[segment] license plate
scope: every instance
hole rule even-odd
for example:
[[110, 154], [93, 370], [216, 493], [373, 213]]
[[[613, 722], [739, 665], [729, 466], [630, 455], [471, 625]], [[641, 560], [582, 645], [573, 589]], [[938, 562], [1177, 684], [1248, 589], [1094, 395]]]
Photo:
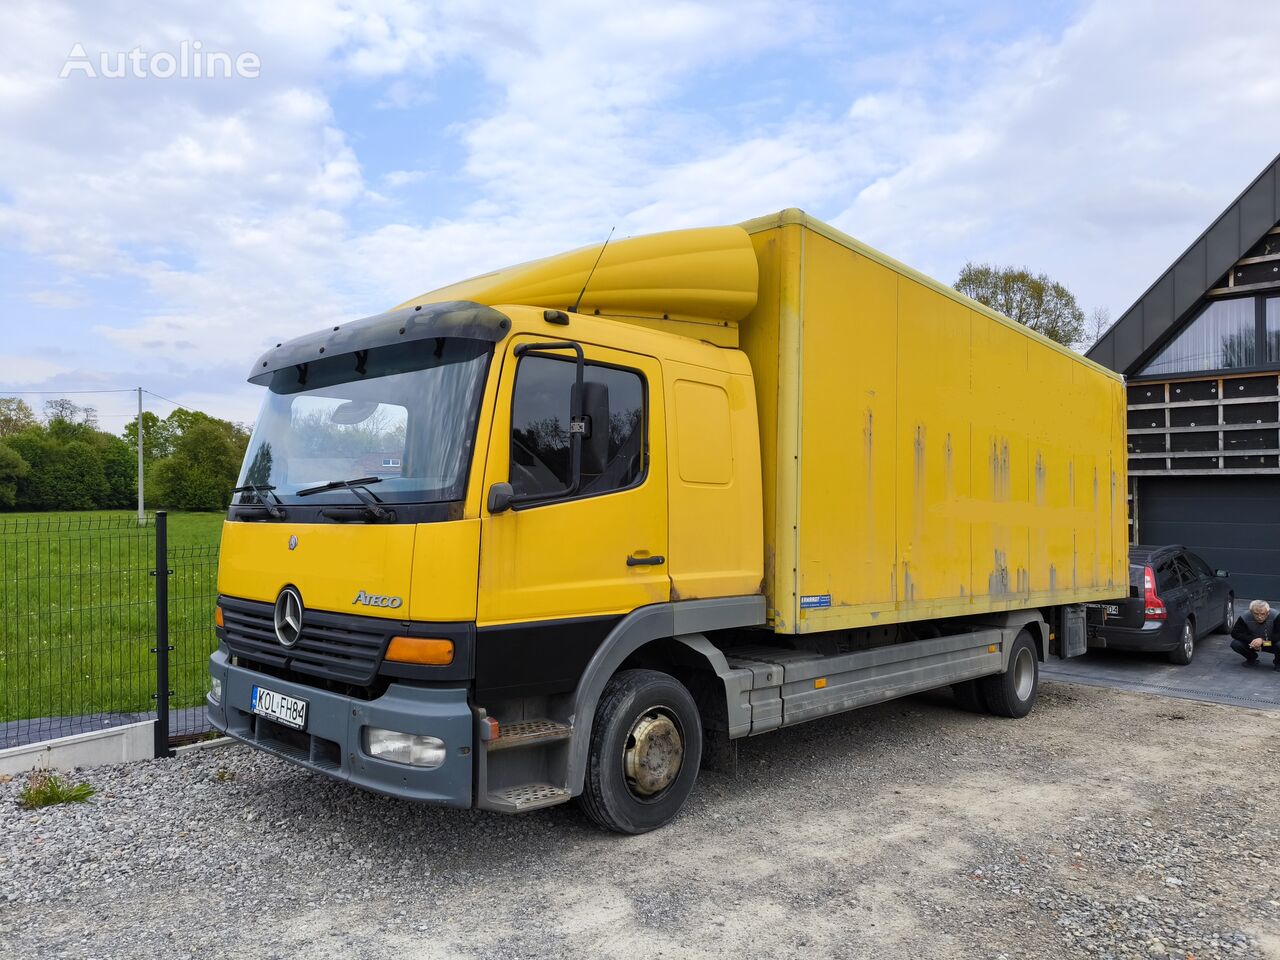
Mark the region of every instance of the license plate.
[[1103, 606], [1105, 613], [1109, 616], [1120, 616], [1120, 609], [1119, 605], [1107, 604]]
[[256, 686], [251, 691], [251, 711], [255, 714], [266, 717], [283, 725], [302, 730], [306, 725], [307, 702]]

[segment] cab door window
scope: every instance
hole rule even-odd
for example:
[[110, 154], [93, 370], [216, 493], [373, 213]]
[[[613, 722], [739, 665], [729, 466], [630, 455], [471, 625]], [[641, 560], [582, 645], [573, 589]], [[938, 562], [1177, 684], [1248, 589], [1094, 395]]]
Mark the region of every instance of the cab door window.
[[[588, 363], [584, 368], [582, 406], [584, 415], [580, 426], [571, 422], [577, 371], [572, 361], [542, 356], [526, 356], [519, 361], [513, 393], [510, 482], [514, 496], [556, 499], [560, 496], [595, 496], [637, 485], [645, 474], [645, 393], [643, 377], [636, 371]], [[575, 427], [582, 434], [580, 484], [572, 494], [568, 492], [573, 483], [572, 438]]]

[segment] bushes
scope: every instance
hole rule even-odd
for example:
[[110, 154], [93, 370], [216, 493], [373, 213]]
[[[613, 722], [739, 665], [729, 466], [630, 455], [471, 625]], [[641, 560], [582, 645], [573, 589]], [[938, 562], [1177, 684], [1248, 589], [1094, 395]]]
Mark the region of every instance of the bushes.
[[[129, 508], [136, 502], [137, 463], [136, 452], [136, 427], [126, 431], [134, 443], [96, 428], [91, 419], [73, 407], [71, 413], [58, 409], [45, 424], [13, 416], [0, 423], [12, 427], [0, 439], [0, 508], [28, 511]], [[144, 415], [144, 456], [147, 506], [189, 510], [226, 510], [249, 435], [243, 427], [196, 412], [179, 409], [162, 421], [148, 413]], [[6, 411], [0, 398], [0, 415]]]

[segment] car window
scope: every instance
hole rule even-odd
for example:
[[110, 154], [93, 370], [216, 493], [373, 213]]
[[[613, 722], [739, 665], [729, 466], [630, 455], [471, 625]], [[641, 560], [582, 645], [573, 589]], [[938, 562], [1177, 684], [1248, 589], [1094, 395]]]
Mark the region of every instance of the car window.
[[1174, 566], [1183, 583], [1189, 585], [1196, 583], [1199, 578], [1188, 562], [1185, 556], [1180, 555], [1174, 558]]
[[1191, 553], [1186, 553], [1186, 558], [1196, 572], [1203, 578], [1213, 579], [1215, 575], [1212, 570], [1203, 559], [1196, 555]]
[[1180, 580], [1171, 558], [1158, 562], [1155, 568], [1157, 592], [1179, 587]]
[[[570, 431], [571, 401], [577, 366], [571, 361], [533, 356], [520, 359], [513, 396], [510, 477], [514, 495], [552, 496], [568, 487], [572, 478]], [[605, 387], [608, 409], [608, 423], [590, 425], [592, 430], [601, 429], [608, 431], [607, 450], [602, 469], [592, 472], [584, 465], [578, 496], [602, 494], [632, 486], [642, 478], [645, 466], [644, 419], [644, 384], [638, 372], [587, 363], [584, 373], [584, 383]]]

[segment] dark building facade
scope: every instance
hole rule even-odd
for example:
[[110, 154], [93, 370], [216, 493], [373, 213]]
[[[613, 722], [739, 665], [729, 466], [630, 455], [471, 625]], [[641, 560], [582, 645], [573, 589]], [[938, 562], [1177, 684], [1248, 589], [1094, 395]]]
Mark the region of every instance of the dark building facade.
[[1098, 341], [1087, 356], [1127, 376], [1131, 539], [1149, 544], [1184, 543], [1213, 566], [1228, 569], [1238, 598], [1280, 600], [1280, 160], [1278, 156]]

